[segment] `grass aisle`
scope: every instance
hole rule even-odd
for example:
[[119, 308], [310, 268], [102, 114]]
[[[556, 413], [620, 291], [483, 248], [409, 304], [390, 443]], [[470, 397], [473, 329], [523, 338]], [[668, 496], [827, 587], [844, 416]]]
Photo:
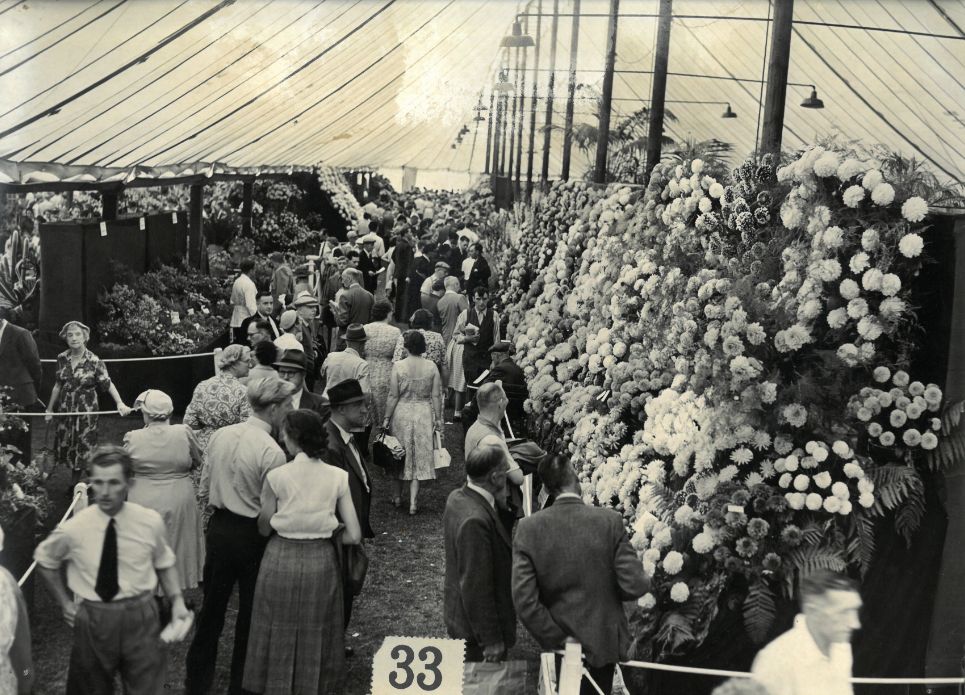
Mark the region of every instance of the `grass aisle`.
[[[391, 482], [378, 470], [372, 470], [373, 486], [372, 525], [377, 537], [366, 546], [371, 563], [363, 592], [356, 602], [353, 617], [346, 636], [346, 644], [354, 648], [355, 656], [349, 660], [345, 695], [364, 695], [370, 692], [372, 659], [385, 637], [391, 635], [446, 637], [442, 609], [444, 562], [442, 515], [448, 493], [464, 481], [462, 426], [448, 426], [445, 439], [452, 458], [451, 468], [433, 483], [423, 485], [419, 497], [420, 514], [413, 517], [391, 505]], [[64, 692], [71, 640], [69, 632], [45, 589], [36, 586], [32, 612], [33, 646], [38, 682], [37, 695], [59, 695]], [[234, 599], [228, 613], [219, 656], [215, 693], [226, 692], [236, 604]], [[184, 665], [188, 642], [169, 647], [166, 690], [175, 694], [183, 691]], [[101, 418], [101, 442], [120, 442], [124, 432], [141, 427], [140, 419]], [[518, 645], [509, 653], [512, 659], [538, 660], [538, 648], [521, 626], [517, 632]], [[68, 483], [66, 472], [60, 470], [50, 485], [58, 519], [66, 507], [65, 491]], [[200, 605], [201, 591], [187, 592], [187, 598]], [[35, 437], [34, 447], [42, 446], [42, 427]]]

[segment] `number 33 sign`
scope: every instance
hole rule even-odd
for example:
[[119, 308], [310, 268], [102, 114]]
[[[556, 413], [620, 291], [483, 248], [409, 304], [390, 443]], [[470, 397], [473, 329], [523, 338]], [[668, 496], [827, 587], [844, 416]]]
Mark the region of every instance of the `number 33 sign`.
[[388, 636], [375, 656], [373, 668], [372, 695], [462, 695], [465, 643], [461, 640]]

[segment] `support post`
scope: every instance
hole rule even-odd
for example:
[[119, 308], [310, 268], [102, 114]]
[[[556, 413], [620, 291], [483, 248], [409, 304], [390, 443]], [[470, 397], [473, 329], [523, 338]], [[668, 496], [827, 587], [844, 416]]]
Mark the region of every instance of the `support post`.
[[250, 236], [252, 229], [253, 205], [253, 181], [245, 180], [243, 183], [243, 190], [242, 211], [241, 215], [242, 219], [242, 235], [246, 236]]
[[[522, 148], [525, 118], [525, 112], [527, 57], [527, 53], [526, 49], [522, 49], [522, 68], [520, 74], [518, 87], [519, 115], [517, 129], [516, 152], [516, 164], [515, 168], [516, 172], [514, 190], [514, 196], [517, 200], [520, 196], [520, 187], [522, 172]], [[524, 33], [528, 35], [529, 16], [524, 17]], [[531, 3], [527, 3], [527, 13]]]
[[534, 56], [534, 72], [531, 101], [530, 128], [527, 158], [527, 172], [526, 195], [527, 201], [531, 198], [533, 187], [533, 179], [535, 144], [536, 124], [538, 101], [538, 93], [539, 57], [541, 42], [542, 0], [538, 0], [537, 7], [537, 15]]
[[108, 221], [117, 219], [118, 205], [120, 190], [106, 190], [101, 192], [102, 212], [102, 220]]
[[493, 145], [491, 171], [494, 178], [500, 174], [500, 163], [499, 159], [500, 149], [500, 137], [502, 114], [502, 96], [500, 95], [495, 98], [495, 116], [493, 140], [492, 145]]
[[649, 182], [652, 169], [660, 162], [665, 110], [665, 100], [672, 19], [672, 0], [660, 0], [658, 24], [650, 105], [645, 172], [645, 184]]
[[495, 103], [494, 93], [491, 89], [489, 108], [487, 122], [486, 149], [486, 153], [484, 174], [490, 174], [490, 165], [492, 150], [493, 124]]
[[516, 124], [519, 107], [521, 65], [520, 48], [514, 48], [515, 56], [515, 65], [514, 88], [511, 117], [509, 121], [509, 143], [507, 168], [508, 178], [512, 180], [514, 173], [514, 169], [516, 145]]
[[573, 13], [571, 34], [568, 91], [564, 129], [564, 141], [563, 145], [561, 178], [565, 181], [569, 179], [572, 143], [577, 62], [579, 35], [580, 9], [580, 0], [573, 0]]
[[610, 9], [608, 26], [606, 58], [600, 108], [594, 179], [598, 183], [606, 183], [607, 177], [607, 161], [613, 85], [616, 54], [619, 10], [619, 0], [610, 0]]
[[774, 15], [768, 61], [767, 79], [763, 118], [763, 131], [761, 141], [761, 149], [763, 154], [771, 153], [779, 156], [781, 148], [792, 32], [794, 0], [776, 0], [774, 4]]
[[509, 99], [507, 95], [502, 95], [500, 100], [502, 104], [501, 117], [501, 131], [500, 135], [501, 141], [500, 146], [499, 169], [499, 175], [503, 176], [506, 172], [507, 128], [508, 115], [509, 109]]
[[546, 100], [546, 112], [544, 126], [544, 134], [540, 181], [542, 187], [547, 188], [553, 117], [556, 57], [556, 51], [558, 36], [559, 12], [559, 0], [553, 0], [553, 17], [551, 27], [549, 74]]
[[190, 265], [197, 268], [201, 267], [203, 252], [202, 244], [203, 240], [202, 228], [203, 210], [203, 184], [191, 184], [190, 190], [189, 229], [188, 252]]

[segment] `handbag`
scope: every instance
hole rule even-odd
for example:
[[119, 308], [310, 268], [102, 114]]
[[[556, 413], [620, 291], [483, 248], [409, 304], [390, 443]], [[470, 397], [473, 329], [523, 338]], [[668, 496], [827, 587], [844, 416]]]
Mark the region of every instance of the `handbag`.
[[373, 464], [384, 469], [393, 469], [404, 463], [405, 459], [405, 450], [396, 438], [386, 434], [385, 430], [381, 430], [373, 442], [372, 447], [372, 456]]
[[434, 467], [436, 470], [449, 467], [451, 462], [451, 456], [447, 450], [443, 447], [440, 432], [433, 432], [433, 459]]
[[354, 596], [359, 594], [362, 590], [367, 573], [369, 560], [362, 544], [352, 545], [347, 545], [342, 542], [342, 534], [345, 527], [340, 523], [333, 534], [332, 538], [335, 545], [337, 558], [340, 565], [340, 569], [344, 590]]
[[518, 660], [495, 663], [481, 662], [472, 662], [464, 664], [463, 695], [516, 695], [520, 693], [532, 692], [535, 684], [529, 676], [530, 668], [529, 662]]

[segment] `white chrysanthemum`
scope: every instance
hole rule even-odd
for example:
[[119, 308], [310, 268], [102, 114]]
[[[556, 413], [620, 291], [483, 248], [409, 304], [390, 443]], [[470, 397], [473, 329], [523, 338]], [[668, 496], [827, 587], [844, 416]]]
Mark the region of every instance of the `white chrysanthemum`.
[[699, 159], [694, 159], [691, 163], [691, 172], [695, 174], [700, 174], [704, 167], [704, 161], [698, 158]]
[[882, 278], [880, 292], [886, 296], [893, 296], [899, 292], [902, 285], [900, 277], [893, 273], [883, 274]]
[[822, 234], [822, 243], [829, 249], [838, 249], [843, 244], [844, 238], [844, 232], [839, 226], [829, 226]]
[[880, 183], [871, 190], [871, 199], [876, 205], [883, 206], [889, 205], [893, 202], [895, 194], [894, 188], [889, 183]]
[[854, 319], [859, 319], [867, 314], [868, 310], [867, 301], [859, 297], [849, 301], [847, 308], [847, 312], [848, 316]]
[[823, 471], [813, 476], [813, 480], [816, 486], [821, 489], [826, 489], [831, 486], [832, 480], [831, 475], [827, 471]]
[[861, 242], [862, 248], [866, 251], [872, 251], [876, 249], [880, 240], [880, 236], [876, 229], [870, 228], [862, 232]]
[[906, 371], [902, 370], [897, 370], [894, 374], [892, 378], [892, 382], [896, 387], [903, 388], [909, 385], [910, 381], [910, 376]]
[[730, 457], [731, 461], [739, 465], [745, 465], [749, 463], [753, 460], [753, 454], [751, 450], [743, 446], [731, 452]]
[[847, 311], [843, 308], [838, 308], [829, 312], [827, 316], [827, 321], [830, 328], [835, 329], [839, 329], [845, 326], [848, 318]]
[[861, 161], [854, 158], [847, 158], [838, 168], [836, 174], [841, 181], [848, 181], [856, 176], [865, 172], [866, 168], [864, 164]]
[[915, 233], [910, 233], [903, 236], [899, 242], [899, 250], [901, 254], [907, 258], [914, 258], [920, 255], [923, 249], [923, 240], [921, 236]]
[[718, 199], [723, 195], [724, 191], [724, 186], [717, 182], [713, 182], [710, 186], [708, 190], [709, 195], [713, 198]]
[[849, 499], [850, 495], [850, 491], [847, 485], [843, 482], [834, 482], [831, 487], [831, 491], [834, 496], [843, 499]]
[[810, 484], [810, 478], [805, 474], [801, 473], [794, 477], [793, 483], [794, 489], [800, 492], [806, 491]]
[[862, 285], [865, 290], [872, 291], [876, 291], [881, 290], [883, 274], [878, 268], [870, 268], [862, 274]]
[[832, 450], [834, 454], [842, 458], [846, 458], [849, 457], [851, 452], [850, 447], [845, 441], [841, 440], [836, 440], [832, 445]]
[[865, 174], [862, 180], [862, 184], [866, 190], [874, 190], [883, 180], [881, 172], [876, 169], [872, 169]]
[[805, 501], [805, 507], [812, 511], [817, 511], [821, 509], [823, 505], [824, 499], [820, 494], [813, 492], [807, 495]]
[[854, 461], [847, 463], [843, 466], [842, 470], [846, 477], [857, 479], [864, 477], [864, 472], [858, 463]]
[[711, 533], [701, 532], [694, 537], [692, 541], [692, 548], [699, 554], [705, 554], [711, 551], [715, 545], [714, 537]]
[[780, 211], [780, 215], [782, 223], [787, 229], [796, 229], [802, 226], [804, 219], [802, 212], [798, 207], [786, 201], [781, 207]]
[[703, 213], [707, 213], [711, 211], [713, 206], [710, 198], [706, 197], [702, 197], [698, 204], [698, 209]]
[[849, 262], [849, 267], [852, 273], [856, 275], [859, 275], [870, 266], [870, 257], [866, 252], [862, 251], [853, 255]]
[[877, 366], [873, 371], [873, 377], [876, 382], [880, 383], [884, 383], [888, 381], [891, 377], [891, 373], [889, 369], [885, 366]]
[[874, 316], [864, 316], [859, 320], [857, 328], [859, 335], [866, 340], [871, 341], [876, 340], [883, 333], [883, 328], [880, 322]]
[[903, 204], [901, 210], [902, 216], [907, 220], [911, 222], [919, 222], [923, 220], [928, 213], [929, 208], [927, 202], [920, 197], [915, 196], [906, 200]]
[[803, 509], [805, 505], [806, 497], [803, 493], [796, 492], [794, 493], [786, 493], [785, 497], [790, 508], [794, 510], [799, 510]]
[[871, 508], [874, 504], [874, 496], [870, 493], [864, 493], [859, 496], [858, 501], [861, 506], [867, 508]]
[[684, 603], [689, 597], [690, 593], [688, 585], [684, 582], [677, 582], [671, 587], [670, 594], [670, 598], [677, 603]]
[[822, 177], [828, 177], [836, 174], [841, 162], [839, 156], [834, 151], [827, 151], [815, 161], [813, 168], [815, 174]]
[[841, 502], [837, 497], [832, 496], [824, 499], [823, 502], [823, 506], [824, 510], [830, 513], [838, 513], [842, 507]]
[[934, 433], [929, 431], [921, 435], [920, 445], [922, 449], [928, 450], [932, 450], [936, 448], [938, 443], [938, 438]]
[[860, 288], [856, 281], [847, 277], [846, 279], [841, 282], [839, 286], [839, 291], [842, 297], [847, 300], [857, 299], [860, 295]]
[[648, 592], [638, 599], [637, 604], [642, 610], [649, 610], [653, 609], [656, 605], [656, 599], [653, 594]]
[[886, 319], [894, 319], [900, 316], [905, 310], [905, 301], [896, 297], [888, 297], [879, 304], [879, 312], [882, 317]]
[[865, 196], [865, 190], [862, 186], [854, 185], [846, 189], [842, 195], [842, 199], [845, 205], [852, 208], [858, 207]]
[[677, 524], [682, 526], [691, 522], [694, 517], [694, 510], [688, 505], [684, 504], [675, 511], [674, 515], [674, 519]]

